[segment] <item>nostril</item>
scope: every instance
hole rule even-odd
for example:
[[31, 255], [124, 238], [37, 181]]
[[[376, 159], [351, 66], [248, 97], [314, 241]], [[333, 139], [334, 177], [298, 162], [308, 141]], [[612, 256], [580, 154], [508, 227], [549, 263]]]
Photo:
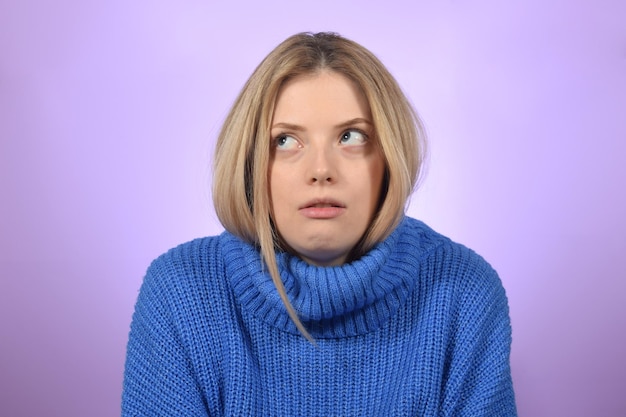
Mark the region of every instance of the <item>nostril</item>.
[[311, 180], [312, 183], [323, 182], [333, 182], [333, 178], [331, 177], [327, 177], [323, 179], [319, 179], [318, 177], [312, 177]]

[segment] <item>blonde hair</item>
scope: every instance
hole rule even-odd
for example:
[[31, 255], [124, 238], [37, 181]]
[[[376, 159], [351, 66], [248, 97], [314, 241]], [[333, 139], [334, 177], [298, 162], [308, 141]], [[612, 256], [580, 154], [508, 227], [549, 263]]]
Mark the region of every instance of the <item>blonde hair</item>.
[[312, 340], [287, 297], [277, 266], [275, 251], [280, 245], [280, 238], [272, 224], [268, 174], [270, 159], [270, 127], [277, 95], [285, 81], [301, 75], [312, 74], [325, 70], [337, 72], [349, 78], [359, 86], [368, 100], [377, 140], [385, 161], [385, 176], [379, 209], [366, 232], [351, 253], [351, 259], [358, 258], [391, 233], [402, 219], [407, 200], [417, 184], [424, 158], [425, 148], [422, 124], [392, 75], [374, 55], [359, 44], [333, 33], [301, 33], [290, 37], [277, 46], [259, 65], [243, 87], [224, 123], [217, 142], [214, 161], [213, 198], [216, 213], [226, 230], [246, 241], [258, 246], [269, 272], [289, 315], [299, 330], [307, 339]]

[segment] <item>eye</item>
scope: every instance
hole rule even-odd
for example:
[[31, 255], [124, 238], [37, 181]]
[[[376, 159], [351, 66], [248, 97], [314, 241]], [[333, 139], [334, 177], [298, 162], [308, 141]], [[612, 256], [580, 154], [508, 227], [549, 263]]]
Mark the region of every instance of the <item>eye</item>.
[[345, 145], [352, 146], [361, 145], [367, 142], [367, 135], [359, 130], [351, 129], [346, 131], [341, 135], [340, 139], [340, 143]]
[[299, 144], [297, 140], [293, 137], [285, 134], [282, 134], [275, 138], [275, 145], [276, 149], [283, 150], [290, 150], [298, 148]]

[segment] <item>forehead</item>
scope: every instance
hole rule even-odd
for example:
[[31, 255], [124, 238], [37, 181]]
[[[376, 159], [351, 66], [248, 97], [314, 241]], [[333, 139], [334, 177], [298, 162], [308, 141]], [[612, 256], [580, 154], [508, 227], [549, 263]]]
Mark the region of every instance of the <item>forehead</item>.
[[[292, 118], [308, 118], [313, 115], [329, 119], [346, 117], [351, 118], [363, 118], [370, 119], [370, 110], [368, 102], [361, 88], [351, 79], [337, 72], [324, 70], [317, 73], [297, 76], [286, 81], [279, 90], [276, 100], [273, 117], [274, 121]], [[291, 123], [297, 120], [290, 120]]]

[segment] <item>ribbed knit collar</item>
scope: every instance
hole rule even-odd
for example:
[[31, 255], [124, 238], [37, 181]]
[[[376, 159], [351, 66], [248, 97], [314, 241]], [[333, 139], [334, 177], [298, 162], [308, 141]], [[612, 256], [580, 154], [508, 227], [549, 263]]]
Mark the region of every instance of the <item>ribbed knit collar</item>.
[[[286, 253], [278, 253], [277, 258], [278, 266], [287, 294], [304, 325], [314, 338], [333, 338], [359, 335], [378, 329], [394, 314], [406, 299], [416, 282], [420, 265], [419, 260], [425, 249], [423, 240], [418, 235], [424, 236], [425, 224], [406, 217], [391, 235], [358, 260], [337, 267], [321, 267], [310, 265], [296, 256]], [[290, 319], [267, 270], [263, 267], [258, 249], [225, 232], [222, 236], [224, 257], [227, 274], [239, 303], [257, 318], [284, 331], [298, 333], [297, 329]]]

